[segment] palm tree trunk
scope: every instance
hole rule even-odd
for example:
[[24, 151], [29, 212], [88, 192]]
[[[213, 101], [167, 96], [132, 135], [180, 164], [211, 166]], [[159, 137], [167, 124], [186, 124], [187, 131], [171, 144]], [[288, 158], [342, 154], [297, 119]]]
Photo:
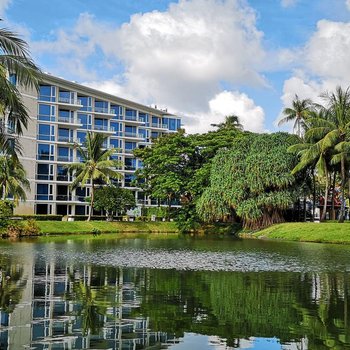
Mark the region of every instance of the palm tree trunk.
[[326, 175], [325, 177], [326, 181], [325, 192], [324, 199], [324, 203], [322, 215], [320, 220], [321, 222], [325, 220], [326, 216], [327, 209], [328, 197], [328, 186], [329, 188], [328, 174], [326, 170]]
[[93, 215], [94, 199], [94, 182], [95, 181], [91, 180], [91, 191], [90, 202], [90, 206], [89, 215], [87, 221], [91, 221], [92, 213]]
[[335, 187], [336, 177], [336, 173], [334, 170], [333, 177], [332, 189], [331, 206], [332, 206], [331, 209], [331, 219], [334, 220], [335, 220], [335, 206], [334, 202], [335, 198]]
[[344, 222], [345, 212], [345, 189], [346, 183], [345, 164], [345, 160], [343, 155], [342, 154], [341, 161], [341, 203], [340, 216], [338, 221], [339, 223], [343, 223]]
[[316, 185], [315, 180], [316, 182], [315, 177], [315, 169], [314, 167], [312, 171], [313, 181], [313, 204], [312, 221], [316, 220], [315, 219], [315, 215], [316, 203]]

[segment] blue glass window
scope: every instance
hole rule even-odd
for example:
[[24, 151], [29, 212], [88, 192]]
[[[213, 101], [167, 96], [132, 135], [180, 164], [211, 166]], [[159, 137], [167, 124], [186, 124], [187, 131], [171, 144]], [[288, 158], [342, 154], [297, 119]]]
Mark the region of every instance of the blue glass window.
[[162, 126], [169, 128], [168, 127], [169, 119], [167, 118], [162, 118]]
[[72, 130], [65, 128], [59, 128], [58, 131], [58, 141], [69, 142], [73, 142], [73, 130]]
[[168, 126], [169, 130], [177, 130], [177, 126], [176, 119], [170, 118], [169, 117]]
[[50, 141], [54, 141], [55, 140], [54, 133], [55, 133], [54, 126], [47, 124], [39, 124], [38, 129], [38, 140]]
[[121, 140], [118, 139], [110, 138], [110, 146], [111, 148], [115, 148], [117, 149], [121, 148], [121, 144], [120, 143]]
[[37, 184], [37, 199], [40, 200], [47, 200], [52, 199], [49, 192], [49, 185], [47, 184]]
[[125, 110], [125, 116], [126, 118], [124, 119], [131, 120], [136, 120], [137, 112], [136, 110], [127, 108]]
[[107, 130], [108, 126], [108, 120], [106, 119], [99, 118], [95, 118], [94, 121], [94, 128], [97, 130]]
[[85, 111], [91, 111], [92, 109], [92, 99], [91, 97], [83, 96], [78, 96], [78, 98], [83, 106], [80, 110]]
[[11, 73], [10, 75], [9, 73], [9, 80], [12, 85], [16, 86], [17, 84], [17, 75], [15, 73]]
[[125, 170], [136, 170], [136, 159], [134, 158], [125, 158]]
[[152, 130], [151, 134], [151, 138], [158, 138], [159, 137], [159, 133], [157, 132], [153, 132]]
[[139, 132], [138, 130], [139, 135], [140, 135], [144, 138], [146, 139], [147, 137], [147, 130], [145, 129], [139, 128]]
[[130, 134], [136, 134], [136, 127], [134, 126], [125, 126], [125, 133]]
[[149, 119], [149, 118], [148, 114], [144, 113], [141, 113], [140, 111], [139, 116], [139, 121], [143, 122], [148, 123]]
[[92, 119], [90, 114], [78, 114], [78, 118], [81, 124], [83, 129], [91, 129], [91, 119]]
[[177, 126], [177, 130], [181, 128], [181, 121], [182, 120], [178, 119], [176, 121]]
[[40, 85], [39, 90], [39, 100], [43, 101], [54, 102], [55, 102], [56, 90], [57, 89], [53, 86], [47, 85]]
[[107, 113], [109, 112], [108, 105], [109, 105], [107, 101], [105, 101], [95, 100], [95, 111], [98, 112], [103, 113]]
[[78, 131], [77, 134], [78, 142], [83, 143], [85, 142], [87, 134], [86, 132]]
[[121, 123], [112, 121], [110, 121], [110, 126], [112, 129], [113, 130], [116, 132], [122, 131], [121, 130]]
[[113, 113], [117, 116], [118, 116], [122, 115], [122, 107], [118, 105], [113, 105], [112, 103], [111, 108], [111, 113]]
[[158, 126], [160, 123], [160, 121], [158, 117], [152, 116], [152, 126]]
[[133, 142], [125, 141], [125, 150], [134, 150], [136, 147], [136, 142]]
[[68, 181], [68, 170], [65, 166], [59, 165], [57, 167], [57, 181]]
[[37, 179], [42, 180], [53, 180], [53, 165], [51, 164], [39, 164], [41, 163], [37, 164]]
[[54, 160], [54, 145], [46, 144], [38, 144], [38, 159], [41, 160]]
[[125, 186], [130, 187], [133, 180], [134, 180], [135, 176], [131, 174], [125, 174], [124, 181], [125, 179]]
[[38, 118], [39, 120], [48, 121], [55, 121], [55, 106], [44, 104], [39, 104], [38, 111]]
[[68, 147], [58, 147], [58, 161], [72, 161], [72, 150]]

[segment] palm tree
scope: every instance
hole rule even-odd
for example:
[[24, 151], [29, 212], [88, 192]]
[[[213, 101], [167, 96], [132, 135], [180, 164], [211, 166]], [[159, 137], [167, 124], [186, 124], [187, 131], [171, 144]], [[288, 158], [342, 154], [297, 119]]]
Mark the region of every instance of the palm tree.
[[[17, 34], [4, 28], [0, 28], [0, 114], [7, 117], [6, 123], [3, 117], [0, 126], [0, 145], [1, 151], [13, 152], [14, 140], [13, 134], [21, 135], [23, 131], [27, 126], [29, 118], [28, 112], [22, 101], [21, 95], [16, 86], [7, 79], [7, 74], [15, 74], [16, 80], [16, 84], [24, 88], [34, 88], [38, 89], [40, 76], [41, 72], [30, 57], [27, 43], [23, 39], [19, 38]], [[11, 125], [11, 132], [9, 133], [7, 124]]]
[[339, 222], [343, 222], [345, 215], [345, 189], [348, 167], [347, 160], [350, 149], [350, 90], [349, 86], [345, 91], [339, 85], [333, 93], [327, 92], [320, 96], [327, 102], [326, 108], [328, 115], [328, 119], [316, 118], [311, 118], [312, 128], [307, 133], [309, 137], [315, 138], [320, 140], [323, 139], [323, 149], [333, 149], [335, 152], [331, 159], [331, 164], [340, 164], [341, 190], [341, 196], [342, 198]]
[[307, 127], [306, 121], [309, 114], [312, 109], [312, 102], [310, 99], [306, 99], [300, 100], [297, 94], [295, 98], [292, 103], [292, 108], [285, 108], [283, 111], [284, 118], [283, 118], [278, 122], [278, 126], [291, 121], [294, 121], [293, 130], [301, 138]]
[[26, 200], [26, 194], [25, 190], [29, 190], [30, 186], [29, 182], [22, 164], [14, 156], [8, 155], [0, 155], [0, 193], [1, 199], [5, 199], [9, 196], [13, 196], [16, 203], [19, 200]]
[[115, 149], [103, 149], [103, 145], [107, 138], [104, 134], [88, 132], [86, 139], [82, 147], [80, 145], [76, 145], [77, 151], [82, 159], [82, 162], [74, 163], [67, 166], [70, 172], [75, 172], [75, 178], [70, 188], [73, 190], [81, 186], [86, 186], [87, 183], [91, 183], [90, 207], [88, 219], [90, 222], [94, 206], [94, 193], [96, 186], [96, 181], [101, 180], [110, 185], [112, 179], [117, 179], [122, 177], [121, 174], [112, 168], [117, 168], [121, 165], [119, 161], [110, 159], [113, 153], [115, 153]]
[[241, 123], [240, 125], [239, 118], [239, 117], [235, 115], [225, 116], [225, 121], [221, 123], [217, 124], [211, 124], [211, 126], [219, 128], [217, 129], [219, 130], [223, 130], [223, 129], [227, 130], [230, 129], [234, 129], [243, 130], [243, 127]]

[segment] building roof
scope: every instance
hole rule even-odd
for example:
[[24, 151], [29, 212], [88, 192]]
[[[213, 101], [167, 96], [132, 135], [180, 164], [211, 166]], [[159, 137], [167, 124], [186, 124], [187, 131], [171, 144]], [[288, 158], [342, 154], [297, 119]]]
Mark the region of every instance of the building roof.
[[180, 118], [180, 117], [166, 111], [148, 106], [132, 101], [98, 90], [78, 83], [74, 81], [69, 81], [65, 79], [58, 77], [52, 75], [48, 73], [42, 73], [42, 82], [47, 83], [53, 83], [67, 88], [78, 92], [85, 95], [91, 95], [95, 97], [107, 99], [113, 101], [114, 103], [144, 111], [152, 114], [156, 114], [166, 116], [171, 116], [175, 117]]

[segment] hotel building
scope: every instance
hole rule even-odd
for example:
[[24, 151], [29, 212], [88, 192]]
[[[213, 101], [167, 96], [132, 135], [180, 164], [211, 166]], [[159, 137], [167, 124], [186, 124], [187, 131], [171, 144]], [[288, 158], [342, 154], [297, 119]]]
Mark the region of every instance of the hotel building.
[[[38, 93], [35, 89], [29, 90], [24, 90], [19, 87], [30, 116], [28, 127], [20, 138], [23, 151], [20, 159], [26, 170], [31, 189], [27, 194], [27, 201], [19, 203], [16, 209], [16, 214], [46, 214], [69, 215], [87, 215], [89, 208], [84, 199], [90, 195], [90, 190], [88, 186], [71, 191], [69, 186], [72, 182], [72, 175], [67, 172], [67, 164], [79, 161], [79, 155], [74, 145], [83, 144], [88, 131], [102, 133], [108, 137], [104, 147], [117, 149], [114, 158], [120, 160], [123, 165], [120, 171], [123, 175], [123, 179], [119, 181], [120, 185], [133, 191], [139, 206], [149, 206], [155, 203], [132, 185], [135, 171], [143, 165], [133, 155], [133, 149], [140, 147], [145, 147], [151, 144], [151, 140], [163, 134], [174, 132], [181, 127], [181, 118], [165, 111], [147, 106], [124, 99], [72, 82], [44, 73]], [[10, 76], [10, 81], [16, 83], [15, 76]]]

